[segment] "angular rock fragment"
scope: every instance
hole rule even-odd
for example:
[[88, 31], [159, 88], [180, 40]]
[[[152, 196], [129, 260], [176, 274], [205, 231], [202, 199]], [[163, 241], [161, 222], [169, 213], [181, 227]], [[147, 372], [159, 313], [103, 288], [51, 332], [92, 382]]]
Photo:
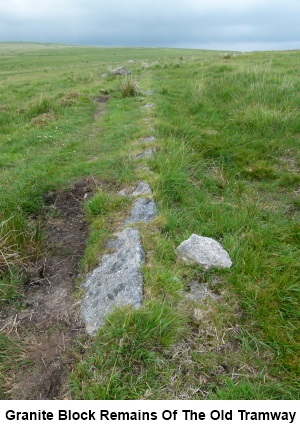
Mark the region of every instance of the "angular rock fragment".
[[204, 270], [208, 270], [212, 268], [229, 268], [232, 266], [232, 262], [226, 250], [215, 240], [211, 238], [195, 235], [197, 234], [192, 234], [189, 239], [184, 241], [176, 248], [176, 252], [178, 256], [178, 258], [187, 263], [196, 263], [200, 265]]
[[81, 306], [81, 316], [86, 326], [86, 330], [89, 334], [93, 334], [104, 324], [105, 318], [116, 306], [131, 305], [137, 308], [141, 306], [142, 300], [142, 277], [141, 268], [145, 259], [138, 229], [134, 228], [125, 228], [122, 232], [116, 233], [116, 237], [108, 242], [108, 247], [114, 252], [104, 255], [101, 259], [100, 264], [87, 278], [83, 285], [86, 291], [84, 299]]
[[118, 192], [118, 195], [124, 196], [128, 196], [132, 194], [131, 193], [135, 190], [135, 187], [131, 186], [129, 186], [123, 189]]
[[152, 192], [150, 185], [146, 182], [145, 181], [141, 181], [137, 186], [133, 192], [130, 194], [133, 196], [137, 196], [142, 195], [151, 194]]
[[129, 70], [124, 67], [119, 67], [117, 68], [112, 70], [112, 74], [117, 75], [124, 76], [129, 75], [132, 73]]

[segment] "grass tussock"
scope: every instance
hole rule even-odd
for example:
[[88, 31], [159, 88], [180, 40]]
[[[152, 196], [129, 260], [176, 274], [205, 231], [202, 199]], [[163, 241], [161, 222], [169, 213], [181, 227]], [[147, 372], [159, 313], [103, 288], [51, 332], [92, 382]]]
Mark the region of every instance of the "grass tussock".
[[135, 97], [141, 94], [142, 92], [140, 87], [137, 81], [131, 77], [127, 77], [121, 82], [120, 86], [121, 94], [122, 98], [131, 97]]
[[40, 251], [41, 233], [38, 224], [34, 227], [27, 224], [23, 217], [19, 214], [15, 214], [9, 218], [0, 222], [0, 276], [2, 276], [2, 283], [0, 291], [0, 301], [8, 302], [17, 296], [18, 296], [18, 290], [14, 291], [13, 284], [19, 285], [22, 278], [22, 273], [24, 274], [30, 264], [36, 257]]
[[28, 225], [26, 227], [26, 223], [21, 214], [15, 214], [8, 219], [1, 221], [0, 226], [1, 230], [2, 250], [5, 246], [10, 247], [12, 243], [16, 244], [18, 248], [22, 248], [30, 241], [30, 237], [34, 238], [38, 238], [39, 235], [37, 231], [33, 233]]

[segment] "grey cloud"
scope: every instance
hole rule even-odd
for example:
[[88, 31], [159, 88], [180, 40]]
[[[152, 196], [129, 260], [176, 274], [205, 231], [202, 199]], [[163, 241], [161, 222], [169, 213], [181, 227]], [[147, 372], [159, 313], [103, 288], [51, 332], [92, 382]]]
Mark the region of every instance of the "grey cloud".
[[283, 3], [276, 0], [247, 0], [243, 2], [235, 0], [222, 1], [214, 0], [204, 2], [189, 0], [184, 1], [132, 0], [108, 0], [104, 5], [95, 0], [51, 0], [50, 4], [56, 4], [56, 9], [47, 8], [47, 0], [44, 0], [42, 7], [34, 13], [25, 8], [28, 2], [32, 5], [36, 4], [38, 8], [41, 3], [36, 0], [13, 0], [23, 6], [17, 12], [6, 3], [0, 3], [0, 40], [7, 41], [21, 40], [26, 41], [38, 41], [117, 46], [150, 46], [191, 47], [217, 49], [227, 49], [236, 49], [248, 50], [261, 49], [268, 45], [277, 49], [300, 48], [300, 34], [298, 21], [300, 14], [300, 0], [287, 0]]

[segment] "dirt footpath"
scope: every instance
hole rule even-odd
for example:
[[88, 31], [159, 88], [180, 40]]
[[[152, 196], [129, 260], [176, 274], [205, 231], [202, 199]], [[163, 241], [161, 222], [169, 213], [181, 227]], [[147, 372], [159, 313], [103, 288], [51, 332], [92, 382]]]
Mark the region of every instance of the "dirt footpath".
[[74, 185], [72, 189], [54, 194], [49, 194], [45, 199], [46, 206], [42, 216], [44, 225], [46, 248], [43, 258], [37, 262], [26, 285], [20, 309], [6, 308], [0, 312], [0, 328], [12, 338], [17, 338], [22, 347], [22, 364], [18, 373], [6, 375], [6, 387], [9, 399], [56, 399], [64, 397], [63, 388], [66, 375], [71, 364], [71, 358], [68, 350], [77, 335], [83, 332], [83, 327], [79, 317], [79, 306], [80, 302], [75, 293], [78, 286], [79, 264], [85, 249], [88, 232], [88, 226], [83, 214], [82, 207], [84, 200], [91, 195], [96, 184], [92, 178], [83, 178]]

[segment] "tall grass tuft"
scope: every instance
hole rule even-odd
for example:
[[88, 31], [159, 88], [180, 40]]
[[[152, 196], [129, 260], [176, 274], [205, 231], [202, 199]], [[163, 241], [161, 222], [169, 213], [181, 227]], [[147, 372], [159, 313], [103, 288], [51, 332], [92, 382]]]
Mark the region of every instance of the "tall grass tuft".
[[20, 277], [20, 273], [25, 272], [28, 268], [30, 260], [38, 255], [41, 244], [41, 233], [39, 223], [32, 225], [25, 221], [21, 214], [16, 213], [9, 218], [1, 221], [0, 224], [0, 283], [1, 281], [0, 298], [1, 301], [8, 301], [13, 298], [14, 298], [17, 293], [13, 287], [12, 289], [12, 284], [15, 283], [17, 288]]
[[141, 94], [141, 90], [139, 85], [136, 80], [131, 77], [129, 77], [127, 76], [122, 82], [120, 86], [122, 99], [123, 98], [130, 97], [134, 97], [139, 95]]
[[23, 246], [25, 241], [24, 234], [24, 221], [19, 217], [15, 216], [11, 216], [8, 220], [3, 220], [0, 224], [0, 274], [7, 270], [11, 271], [11, 268], [16, 264], [21, 261], [22, 258], [20, 254], [20, 250]]
[[47, 95], [41, 95], [35, 100], [34, 100], [30, 103], [27, 115], [30, 117], [35, 117], [39, 115], [48, 114], [53, 114], [58, 111], [58, 104]]

